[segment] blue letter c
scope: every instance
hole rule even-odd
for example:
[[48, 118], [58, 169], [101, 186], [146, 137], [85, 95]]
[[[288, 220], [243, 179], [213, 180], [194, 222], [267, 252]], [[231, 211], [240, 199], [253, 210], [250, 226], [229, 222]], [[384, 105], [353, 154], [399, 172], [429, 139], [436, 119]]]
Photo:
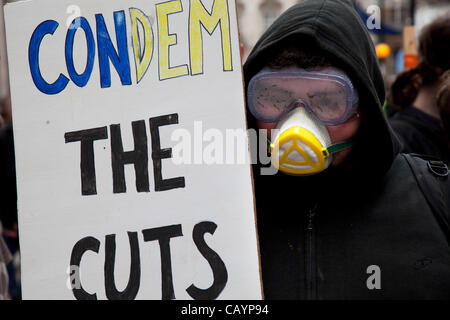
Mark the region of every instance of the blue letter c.
[[61, 73], [56, 81], [52, 84], [47, 83], [43, 78], [40, 71], [39, 64], [39, 55], [40, 45], [45, 35], [49, 34], [53, 34], [59, 25], [56, 21], [52, 20], [48, 20], [43, 22], [37, 27], [32, 36], [30, 41], [29, 48], [29, 62], [31, 74], [34, 82], [37, 88], [42, 92], [50, 95], [57, 94], [64, 90], [70, 80]]

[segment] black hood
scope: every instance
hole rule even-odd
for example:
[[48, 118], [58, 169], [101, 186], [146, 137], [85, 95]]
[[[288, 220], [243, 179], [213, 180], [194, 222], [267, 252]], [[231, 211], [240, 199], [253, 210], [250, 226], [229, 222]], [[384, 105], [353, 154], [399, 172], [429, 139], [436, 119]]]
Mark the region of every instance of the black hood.
[[[356, 144], [352, 153], [354, 173], [359, 176], [363, 173], [367, 179], [368, 175], [375, 177], [382, 177], [389, 168], [400, 149], [400, 145], [389, 124], [382, 109], [385, 98], [385, 89], [373, 43], [366, 28], [350, 2], [335, 0], [309, 0], [291, 7], [278, 18], [261, 37], [252, 50], [244, 65], [244, 74], [246, 91], [250, 79], [266, 65], [267, 57], [275, 48], [288, 44], [300, 48], [306, 43], [312, 44], [329, 57], [332, 57], [333, 64], [342, 69], [348, 74], [358, 91], [360, 99], [360, 106], [363, 115], [361, 127], [356, 138]], [[249, 112], [247, 116], [249, 128], [255, 128], [254, 118]]]

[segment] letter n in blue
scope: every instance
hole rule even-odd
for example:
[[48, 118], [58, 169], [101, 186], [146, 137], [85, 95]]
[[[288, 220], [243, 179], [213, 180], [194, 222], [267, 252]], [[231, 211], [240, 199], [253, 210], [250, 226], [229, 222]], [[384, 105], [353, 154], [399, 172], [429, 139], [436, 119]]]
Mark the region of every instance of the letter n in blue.
[[111, 61], [119, 75], [122, 83], [122, 85], [131, 85], [131, 80], [127, 40], [127, 36], [125, 16], [125, 11], [120, 11], [114, 12], [115, 28], [118, 51], [116, 51], [112, 43], [102, 14], [96, 14], [97, 38], [101, 86], [103, 88], [111, 86], [111, 76], [109, 60]]

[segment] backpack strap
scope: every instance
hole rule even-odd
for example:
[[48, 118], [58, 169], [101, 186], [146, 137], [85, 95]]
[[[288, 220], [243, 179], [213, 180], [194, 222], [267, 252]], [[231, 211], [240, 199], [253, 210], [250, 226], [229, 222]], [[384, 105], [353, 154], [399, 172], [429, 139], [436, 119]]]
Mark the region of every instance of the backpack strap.
[[446, 233], [450, 242], [450, 186], [449, 169], [445, 163], [434, 157], [415, 154], [403, 154], [415, 177], [418, 185], [441, 227]]

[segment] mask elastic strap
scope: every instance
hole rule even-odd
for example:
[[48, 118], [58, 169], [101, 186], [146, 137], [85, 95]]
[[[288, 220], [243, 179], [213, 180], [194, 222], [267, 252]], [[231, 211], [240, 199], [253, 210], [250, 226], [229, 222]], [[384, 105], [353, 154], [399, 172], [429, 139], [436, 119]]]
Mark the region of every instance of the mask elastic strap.
[[354, 145], [354, 141], [353, 140], [349, 140], [347, 141], [341, 142], [333, 145], [323, 150], [323, 154], [327, 157], [334, 153], [338, 152], [351, 147]]
[[[323, 150], [323, 153], [325, 157], [327, 157], [334, 153], [338, 152], [351, 147], [354, 145], [354, 141], [352, 140], [346, 140], [348, 141], [341, 142], [333, 145]], [[269, 139], [267, 139], [267, 150], [269, 154], [272, 152], [272, 145]]]

